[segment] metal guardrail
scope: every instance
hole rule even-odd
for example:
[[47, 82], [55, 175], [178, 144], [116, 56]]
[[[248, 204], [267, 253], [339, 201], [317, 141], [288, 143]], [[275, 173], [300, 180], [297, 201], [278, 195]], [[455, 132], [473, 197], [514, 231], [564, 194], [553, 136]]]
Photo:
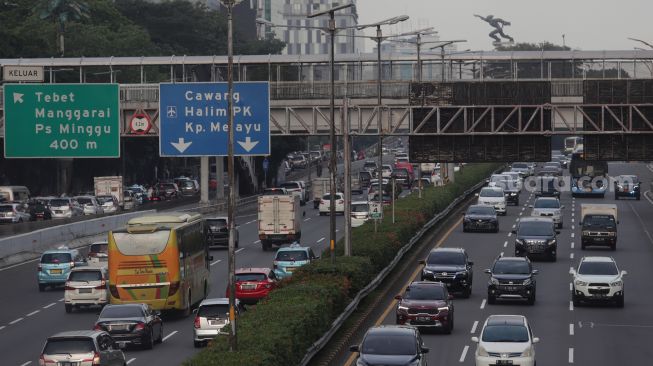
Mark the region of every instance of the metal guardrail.
[[423, 235], [437, 223], [448, 216], [453, 209], [459, 204], [470, 196], [474, 192], [486, 184], [484, 179], [457, 198], [442, 211], [435, 216], [429, 221], [412, 237], [408, 243], [401, 248], [390, 264], [386, 267], [366, 286], [359, 292], [340, 315], [333, 321], [330, 329], [308, 349], [306, 354], [299, 365], [306, 366], [316, 354], [323, 349], [348, 318], [356, 309], [362, 300], [379, 286], [402, 259], [406, 252], [408, 252], [417, 242], [421, 240]]
[[[227, 210], [228, 201], [220, 202], [215, 204], [203, 205], [182, 210], [182, 212], [198, 212], [202, 214], [206, 214], [217, 213], [222, 212]], [[244, 206], [256, 203], [258, 202], [258, 197], [261, 195], [255, 195], [243, 198], [237, 200], [236, 205], [238, 207]]]

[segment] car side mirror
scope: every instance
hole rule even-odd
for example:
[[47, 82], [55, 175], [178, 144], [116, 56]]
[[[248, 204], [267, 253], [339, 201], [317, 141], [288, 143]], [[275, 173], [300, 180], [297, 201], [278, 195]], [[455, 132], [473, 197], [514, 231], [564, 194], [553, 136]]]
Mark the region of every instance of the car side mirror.
[[468, 265], [473, 266], [474, 264], [474, 262], [472, 261], [468, 261]]
[[359, 346], [357, 345], [351, 345], [349, 348], [350, 352], [359, 352]]
[[624, 276], [628, 274], [629, 273], [625, 270], [622, 270], [621, 273], [622, 276]]
[[491, 274], [491, 270], [489, 269], [486, 269], [485, 268], [484, 273], [488, 274]]
[[532, 340], [533, 345], [534, 344], [537, 343], [541, 342], [540, 341], [539, 337], [534, 337]]
[[559, 208], [561, 209], [565, 209], [565, 205], [563, 205]]
[[402, 300], [402, 296], [401, 295], [397, 295], [393, 298], [397, 300]]
[[555, 232], [558, 236], [561, 232], [559, 230], [556, 230]]
[[576, 273], [575, 269], [571, 268], [570, 267], [569, 274], [571, 275], [575, 275]]
[[425, 347], [421, 347], [421, 352], [424, 354], [429, 353], [430, 349], [431, 348]]
[[426, 261], [424, 260], [419, 260], [418, 263], [422, 265], [426, 265]]
[[448, 296], [448, 300], [453, 300], [454, 298], [454, 296], [450, 294]]
[[534, 271], [533, 269], [531, 273], [534, 275], [537, 275], [539, 272], [539, 270], [535, 269]]
[[475, 337], [471, 337], [471, 341], [475, 343], [478, 343], [479, 342], [479, 338], [474, 336]]
[[534, 208], [534, 206], [532, 205], [527, 206], [530, 208]]
[[213, 261], [214, 259], [215, 258], [211, 255], [207, 256], [207, 258], [208, 261]]
[[192, 313], [197, 313], [198, 312], [198, 308], [194, 308], [193, 310], [192, 308]]
[[513, 234], [517, 234], [517, 231], [515, 230], [511, 230], [512, 235]]

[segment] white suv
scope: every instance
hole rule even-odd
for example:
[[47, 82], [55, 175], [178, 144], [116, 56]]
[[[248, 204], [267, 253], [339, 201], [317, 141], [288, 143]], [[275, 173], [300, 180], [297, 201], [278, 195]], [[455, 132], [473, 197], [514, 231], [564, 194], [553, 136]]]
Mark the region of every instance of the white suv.
[[472, 341], [478, 344], [475, 355], [475, 366], [508, 365], [535, 366], [535, 343], [539, 343], [539, 338], [533, 336], [532, 331], [525, 316], [517, 315], [492, 315], [488, 317], [483, 326], [480, 337], [472, 337]]
[[533, 205], [529, 206], [533, 209], [530, 216], [537, 217], [551, 217], [553, 221], [558, 228], [563, 228], [563, 215], [562, 210], [565, 206], [560, 204], [559, 198], [555, 197], [538, 197], [535, 201]]
[[[195, 314], [193, 338], [195, 347], [200, 347], [220, 334], [224, 333], [220, 331], [230, 324], [229, 315], [229, 298], [215, 298], [213, 299], [206, 299], [201, 302], [197, 309], [194, 310]], [[244, 310], [238, 300], [236, 300], [236, 313], [239, 314]]]
[[583, 257], [580, 261], [577, 270], [571, 269], [570, 273], [573, 277], [573, 282], [572, 299], [575, 306], [580, 305], [582, 301], [591, 302], [614, 302], [617, 307], [624, 307], [624, 287], [623, 278], [628, 272], [619, 270], [614, 259], [610, 257]]
[[[319, 216], [326, 215], [330, 215], [330, 194], [325, 194], [320, 201], [319, 208]], [[344, 193], [336, 193], [335, 198], [335, 213], [337, 214], [339, 213], [344, 214]]]
[[83, 306], [105, 306], [108, 302], [107, 280], [108, 280], [106, 267], [77, 267], [72, 269], [68, 276], [65, 286], [64, 298], [65, 312], [71, 313], [73, 308]]
[[497, 213], [505, 216], [507, 214], [506, 207], [506, 203], [505, 194], [503, 188], [499, 187], [485, 187], [481, 189], [480, 193], [476, 194], [478, 198], [478, 205], [489, 205], [494, 207]]

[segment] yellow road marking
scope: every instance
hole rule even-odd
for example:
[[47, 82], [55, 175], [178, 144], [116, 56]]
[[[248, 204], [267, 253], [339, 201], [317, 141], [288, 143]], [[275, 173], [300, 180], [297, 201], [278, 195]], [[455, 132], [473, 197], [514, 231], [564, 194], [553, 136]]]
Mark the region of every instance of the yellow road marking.
[[[451, 234], [462, 222], [463, 218], [462, 217], [454, 223], [440, 240], [434, 245], [433, 249], [440, 247], [448, 238]], [[377, 320], [375, 323], [375, 326], [379, 326], [392, 310], [394, 310], [397, 303], [397, 299], [393, 299], [384, 312]], [[408, 281], [402, 288], [406, 288], [409, 284], [413, 282], [422, 269], [422, 265], [420, 265], [413, 273]], [[351, 366], [354, 362], [357, 356], [357, 353], [352, 353], [350, 357], [346, 360], [345, 366]]]

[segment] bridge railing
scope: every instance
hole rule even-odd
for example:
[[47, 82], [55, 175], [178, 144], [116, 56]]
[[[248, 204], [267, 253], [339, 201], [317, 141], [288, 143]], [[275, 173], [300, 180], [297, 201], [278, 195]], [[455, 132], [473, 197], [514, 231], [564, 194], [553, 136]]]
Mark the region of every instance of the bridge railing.
[[[329, 82], [278, 82], [270, 84], [271, 92], [271, 99], [276, 100], [322, 99], [328, 99], [331, 94], [331, 87]], [[335, 99], [350, 98], [376, 98], [378, 94], [378, 87], [376, 81], [363, 81], [359, 82], [335, 82]], [[408, 99], [410, 88], [410, 82], [406, 81], [384, 81], [382, 85], [382, 92], [383, 98], [395, 98]]]

